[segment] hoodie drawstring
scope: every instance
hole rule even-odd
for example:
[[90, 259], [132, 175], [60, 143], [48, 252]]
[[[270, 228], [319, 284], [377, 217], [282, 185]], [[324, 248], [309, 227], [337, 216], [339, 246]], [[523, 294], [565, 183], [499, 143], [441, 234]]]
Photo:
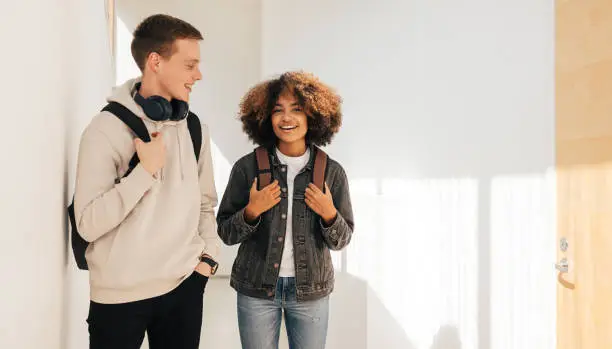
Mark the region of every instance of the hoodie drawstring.
[[173, 128], [175, 128], [176, 136], [178, 144], [179, 156], [179, 166], [181, 174], [181, 181], [184, 181], [184, 176], [183, 161], [182, 157], [183, 157], [182, 145], [181, 144], [181, 139], [179, 131], [179, 126], [178, 124]]
[[[161, 133], [162, 128], [166, 128], [171, 126], [174, 130], [177, 143], [178, 147], [178, 161], [179, 161], [178, 165], [181, 177], [181, 181], [185, 180], [183, 164], [184, 160], [183, 158], [182, 143], [180, 135], [181, 133], [179, 129], [182, 126], [179, 124], [169, 125], [161, 123], [155, 123], [155, 128], [156, 132]], [[164, 181], [165, 177], [165, 166], [159, 171], [159, 177], [160, 181]]]
[[[163, 125], [158, 124], [160, 123], [155, 123], [155, 129], [156, 133], [160, 134], [163, 127]], [[159, 180], [162, 181], [164, 180], [164, 168], [162, 167], [159, 171]]]

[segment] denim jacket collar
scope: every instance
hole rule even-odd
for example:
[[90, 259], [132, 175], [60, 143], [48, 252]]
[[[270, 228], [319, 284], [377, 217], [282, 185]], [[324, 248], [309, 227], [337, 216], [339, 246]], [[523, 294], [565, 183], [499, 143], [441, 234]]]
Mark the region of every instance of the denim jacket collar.
[[[317, 147], [313, 144], [307, 144], [307, 148], [311, 149], [310, 150], [309, 158], [308, 162], [305, 166], [305, 169], [309, 170], [313, 169]], [[269, 155], [271, 159], [271, 165], [275, 167], [278, 167], [282, 165], [276, 153], [276, 147], [277, 146], [267, 147]]]

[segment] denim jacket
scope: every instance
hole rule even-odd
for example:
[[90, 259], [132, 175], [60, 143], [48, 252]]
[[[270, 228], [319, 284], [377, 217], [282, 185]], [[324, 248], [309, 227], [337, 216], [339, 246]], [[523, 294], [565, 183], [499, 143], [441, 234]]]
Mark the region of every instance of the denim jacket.
[[[281, 164], [273, 149], [269, 149], [270, 162], [273, 178], [278, 180], [281, 188], [281, 202], [260, 216], [254, 226], [244, 220], [244, 209], [248, 203], [250, 189], [257, 174], [256, 158], [253, 151], [237, 161], [232, 168], [227, 187], [219, 207], [217, 218], [219, 235], [226, 245], [240, 244], [232, 269], [230, 285], [239, 293], [256, 298], [273, 299], [279, 272], [284, 245], [288, 204], [286, 165]], [[354, 223], [347, 176], [340, 164], [329, 157], [325, 177], [338, 213], [332, 225], [325, 226], [320, 217], [305, 204], [304, 197], [305, 189], [311, 181], [316, 150], [311, 146], [310, 158], [306, 166], [299, 172], [294, 181], [293, 210], [293, 240], [297, 301], [304, 301], [320, 299], [330, 294], [334, 286], [334, 269], [329, 250], [339, 250], [347, 246], [351, 239]]]

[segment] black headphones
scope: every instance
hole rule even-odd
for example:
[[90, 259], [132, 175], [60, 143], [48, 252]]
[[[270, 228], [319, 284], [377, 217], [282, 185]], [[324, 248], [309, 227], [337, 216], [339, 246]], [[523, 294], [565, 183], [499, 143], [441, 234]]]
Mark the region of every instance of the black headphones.
[[188, 116], [189, 110], [189, 106], [187, 102], [181, 100], [173, 99], [169, 101], [163, 97], [154, 95], [146, 98], [139, 94], [140, 84], [139, 82], [136, 86], [136, 91], [134, 95], [134, 100], [140, 105], [147, 116], [154, 121], [179, 121], [184, 119]]

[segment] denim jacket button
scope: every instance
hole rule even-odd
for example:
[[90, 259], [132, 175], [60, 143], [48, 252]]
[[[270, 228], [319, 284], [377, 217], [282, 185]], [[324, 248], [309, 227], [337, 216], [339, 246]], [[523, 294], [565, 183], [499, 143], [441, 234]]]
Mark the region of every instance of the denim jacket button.
[[283, 187], [281, 190], [283, 191], [281, 192], [286, 192], [287, 190], [288, 189]]
[[287, 215], [283, 213], [282, 215], [282, 219], [286, 219], [287, 217]]
[[284, 241], [283, 240], [283, 237], [278, 237], [277, 241], [278, 240], [280, 242]]
[[285, 172], [286, 170], [285, 166], [284, 168], [283, 166], [281, 169], [282, 172]]

